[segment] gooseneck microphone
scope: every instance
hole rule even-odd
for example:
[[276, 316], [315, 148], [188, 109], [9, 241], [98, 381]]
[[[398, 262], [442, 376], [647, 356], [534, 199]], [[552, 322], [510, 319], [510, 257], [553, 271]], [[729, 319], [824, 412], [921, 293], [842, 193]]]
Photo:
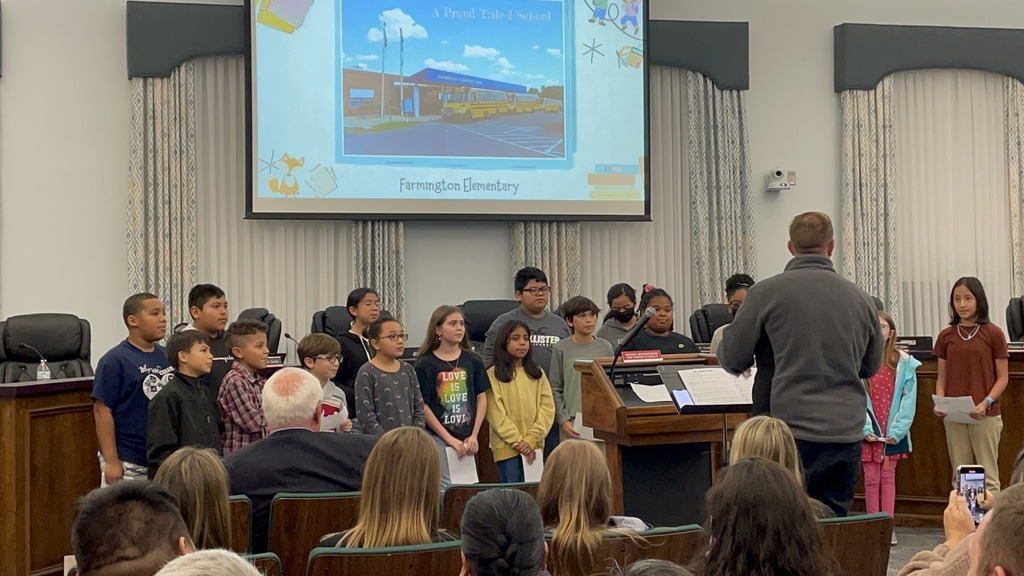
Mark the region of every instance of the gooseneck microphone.
[[640, 317], [635, 325], [628, 331], [614, 351], [612, 365], [610, 371], [609, 379], [614, 387], [614, 378], [615, 368], [623, 348], [632, 342], [646, 325], [653, 317], [658, 312], [652, 307], [648, 307]]
[[33, 346], [29, 345], [23, 342], [18, 344], [20, 348], [28, 349], [36, 353], [41, 361], [45, 361], [45, 358], [38, 349]]
[[297, 347], [299, 346], [299, 342], [288, 333], [287, 332], [283, 334], [285, 338], [293, 342], [296, 346]]

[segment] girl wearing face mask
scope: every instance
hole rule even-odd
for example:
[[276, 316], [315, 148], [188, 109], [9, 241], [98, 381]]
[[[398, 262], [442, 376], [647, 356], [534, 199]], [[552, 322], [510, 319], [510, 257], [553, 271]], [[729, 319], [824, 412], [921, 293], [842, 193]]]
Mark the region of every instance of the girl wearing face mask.
[[645, 284], [643, 288], [644, 292], [640, 302], [640, 309], [645, 310], [649, 307], [655, 308], [656, 313], [631, 343], [624, 350], [658, 350], [665, 354], [697, 353], [699, 351], [694, 342], [689, 338], [672, 330], [674, 321], [673, 312], [673, 302], [669, 294], [664, 290]]
[[597, 337], [608, 341], [614, 346], [618, 346], [621, 340], [629, 330], [636, 324], [637, 320], [635, 309], [637, 300], [635, 291], [628, 283], [620, 283], [612, 286], [609, 290], [607, 296], [608, 305], [610, 309], [604, 319], [603, 324], [596, 332]]

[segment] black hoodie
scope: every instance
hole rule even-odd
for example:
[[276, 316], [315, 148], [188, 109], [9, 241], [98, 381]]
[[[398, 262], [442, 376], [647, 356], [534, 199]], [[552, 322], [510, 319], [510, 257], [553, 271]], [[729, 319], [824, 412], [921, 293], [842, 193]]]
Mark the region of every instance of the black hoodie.
[[347, 331], [337, 336], [341, 348], [342, 360], [336, 375], [332, 381], [345, 392], [350, 418], [356, 414], [355, 403], [354, 383], [359, 369], [370, 359], [373, 350], [369, 343], [356, 334]]
[[147, 434], [147, 457], [148, 475], [150, 479], [154, 477], [160, 464], [177, 449], [186, 446], [196, 446], [200, 448], [211, 448], [220, 453], [221, 447], [220, 433], [222, 425], [220, 411], [215, 399], [211, 398], [209, 389], [197, 378], [186, 376], [175, 370], [172, 380], [149, 402]]

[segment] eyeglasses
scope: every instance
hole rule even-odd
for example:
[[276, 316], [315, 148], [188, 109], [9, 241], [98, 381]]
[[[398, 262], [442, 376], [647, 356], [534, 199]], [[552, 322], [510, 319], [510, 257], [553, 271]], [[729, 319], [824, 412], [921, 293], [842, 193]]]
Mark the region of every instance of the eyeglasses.
[[338, 364], [342, 360], [342, 356], [337, 354], [333, 355], [320, 355], [314, 356], [314, 360], [324, 360], [330, 363], [334, 364]]
[[882, 323], [881, 322], [880, 327], [881, 329], [886, 330], [890, 330], [891, 328], [888, 324]]
[[537, 287], [525, 288], [520, 292], [528, 293], [534, 296], [550, 294], [551, 290], [550, 286], [545, 286], [543, 287]]
[[382, 335], [381, 338], [386, 338], [394, 342], [401, 341], [407, 341], [410, 335], [406, 333], [390, 333], [392, 334]]

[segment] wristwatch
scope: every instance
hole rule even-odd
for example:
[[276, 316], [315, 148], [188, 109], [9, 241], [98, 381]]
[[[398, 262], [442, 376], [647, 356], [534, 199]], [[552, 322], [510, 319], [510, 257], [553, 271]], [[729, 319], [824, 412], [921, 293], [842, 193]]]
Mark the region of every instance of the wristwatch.
[[995, 401], [994, 399], [990, 397], [986, 397], [985, 399], [988, 403], [988, 408], [991, 408]]

